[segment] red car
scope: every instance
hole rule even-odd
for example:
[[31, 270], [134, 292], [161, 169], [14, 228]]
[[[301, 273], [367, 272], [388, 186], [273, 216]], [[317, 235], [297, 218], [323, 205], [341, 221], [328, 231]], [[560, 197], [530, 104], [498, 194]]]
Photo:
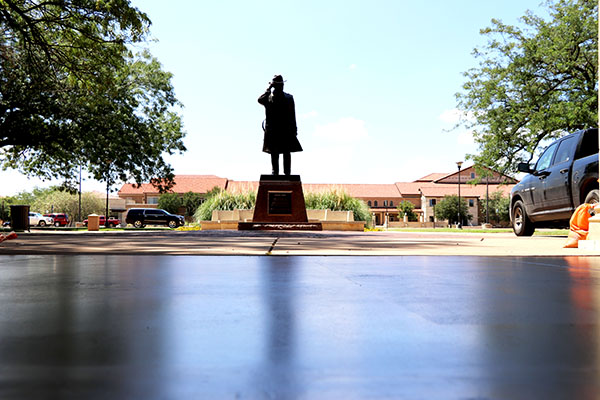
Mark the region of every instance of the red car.
[[67, 214], [63, 213], [48, 213], [46, 214], [42, 214], [46, 217], [50, 217], [53, 218], [54, 222], [54, 226], [58, 227], [60, 226], [64, 226], [62, 227], [69, 225], [70, 222]]
[[[112, 217], [109, 217], [107, 221], [105, 215], [100, 215], [99, 218], [99, 224], [100, 226], [104, 226], [108, 228], [113, 228], [119, 225], [120, 225], [120, 220], [116, 218]], [[87, 227], [88, 223], [88, 218], [83, 221], [83, 225]]]

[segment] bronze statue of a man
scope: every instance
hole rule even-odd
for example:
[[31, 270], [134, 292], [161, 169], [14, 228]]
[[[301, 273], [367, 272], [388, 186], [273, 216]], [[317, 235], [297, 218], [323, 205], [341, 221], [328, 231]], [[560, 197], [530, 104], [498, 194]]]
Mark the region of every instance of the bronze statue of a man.
[[293, 96], [283, 91], [284, 81], [281, 75], [276, 75], [270, 83], [266, 91], [258, 98], [258, 102], [265, 107], [266, 116], [266, 120], [263, 126], [264, 132], [263, 152], [271, 154], [272, 172], [273, 175], [279, 175], [279, 154], [283, 154], [284, 174], [291, 175], [291, 152], [299, 152], [303, 150], [297, 138], [297, 128], [295, 114], [295, 106]]

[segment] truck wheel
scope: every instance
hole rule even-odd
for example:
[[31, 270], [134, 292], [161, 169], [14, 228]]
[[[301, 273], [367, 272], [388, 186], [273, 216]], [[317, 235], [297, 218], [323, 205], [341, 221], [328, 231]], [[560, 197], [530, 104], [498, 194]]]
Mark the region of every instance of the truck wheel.
[[532, 236], [534, 232], [535, 228], [534, 224], [528, 218], [523, 204], [520, 200], [515, 202], [512, 213], [513, 217], [513, 221], [512, 221], [514, 233], [518, 236]]
[[593, 204], [599, 203], [599, 193], [598, 189], [594, 189], [587, 194], [585, 198], [584, 203]]
[[178, 225], [176, 221], [172, 220], [168, 222], [168, 227], [172, 229], [177, 228], [177, 224]]
[[55, 222], [54, 225], [56, 227], [60, 227], [60, 222]]
[[44, 221], [40, 221], [39, 224], [40, 227], [44, 227], [46, 224], [46, 222]]
[[135, 228], [143, 228], [143, 223], [141, 222], [143, 221], [138, 220], [134, 221], [134, 224], [133, 224]]

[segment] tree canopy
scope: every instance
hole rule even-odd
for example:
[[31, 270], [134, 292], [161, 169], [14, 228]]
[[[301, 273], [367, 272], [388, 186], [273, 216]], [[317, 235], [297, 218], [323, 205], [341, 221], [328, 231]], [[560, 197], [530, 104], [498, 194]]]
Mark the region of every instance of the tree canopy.
[[182, 203], [186, 210], [186, 216], [193, 216], [204, 200], [204, 198], [201, 194], [190, 191], [183, 194]]
[[[51, 212], [60, 213], [66, 213], [69, 217], [71, 221], [75, 221], [79, 213], [79, 195], [65, 191], [58, 187], [40, 188], [35, 187], [31, 192], [25, 191], [18, 193], [17, 195], [0, 198], [0, 219], [5, 220], [10, 219], [10, 205], [16, 205], [23, 204], [30, 205], [30, 211], [40, 212], [42, 214]], [[93, 213], [100, 214], [104, 214], [104, 204], [103, 199], [90, 192], [83, 192], [81, 199], [81, 210], [84, 217]]]
[[182, 208], [182, 200], [178, 194], [174, 193], [164, 193], [159, 197], [158, 204], [158, 208], [163, 209], [168, 212], [174, 214], [178, 214], [181, 206]]
[[[458, 213], [459, 211], [459, 200], [457, 195], [446, 195], [441, 201], [437, 203], [435, 210], [435, 217], [439, 220], [448, 220], [452, 224], [459, 221]], [[474, 217], [468, 213], [468, 208], [466, 200], [461, 197], [460, 200], [460, 217], [461, 225], [465, 221], [470, 221]]]
[[490, 27], [481, 30], [481, 34], [489, 38], [486, 46], [474, 50], [473, 55], [480, 61], [478, 66], [464, 73], [466, 80], [463, 86], [463, 91], [457, 94], [458, 108], [463, 111], [464, 117], [459, 125], [472, 129], [475, 141], [479, 147], [479, 153], [467, 156], [478, 164], [494, 168], [503, 172], [514, 171], [518, 161], [531, 161], [535, 155], [536, 149], [546, 140], [556, 138], [576, 130], [597, 125], [598, 45], [598, 4], [596, 0], [558, 0], [545, 2], [549, 16], [547, 20], [528, 11], [521, 19], [521, 26], [506, 25], [499, 20], [493, 19]]
[[399, 212], [399, 218], [403, 218], [406, 214], [408, 221], [418, 221], [418, 218], [416, 214], [413, 210], [414, 210], [414, 205], [412, 202], [406, 201], [401, 201], [398, 206], [397, 208]]
[[[72, 222], [76, 221], [79, 215], [79, 196], [75, 194], [59, 190], [55, 190], [47, 195], [36, 199], [31, 205], [31, 210], [43, 213], [53, 212], [58, 213], [66, 213]], [[83, 192], [81, 199], [81, 211], [82, 219], [87, 218], [88, 215], [92, 214], [105, 215], [105, 205], [102, 198], [90, 192]]]
[[[504, 196], [501, 191], [496, 191], [490, 195], [488, 200], [489, 206], [489, 217], [490, 221], [497, 223], [505, 222], [506, 223], [510, 222], [509, 210], [510, 206], [510, 196]], [[483, 215], [486, 215], [486, 202], [484, 199], [482, 202], [482, 211]]]
[[80, 164], [96, 179], [112, 184], [117, 180], [151, 181], [164, 191], [173, 184], [173, 170], [162, 156], [185, 151], [182, 139], [184, 135], [181, 119], [176, 110], [180, 105], [175, 96], [170, 73], [162, 71], [160, 63], [147, 52], [132, 55], [127, 45], [143, 41], [150, 23], [146, 15], [130, 5], [128, 0], [66, 0], [62, 1], [2, 0], [0, 4], [0, 165], [4, 168], [16, 168], [26, 174], [49, 178], [61, 178], [71, 184], [75, 181]]

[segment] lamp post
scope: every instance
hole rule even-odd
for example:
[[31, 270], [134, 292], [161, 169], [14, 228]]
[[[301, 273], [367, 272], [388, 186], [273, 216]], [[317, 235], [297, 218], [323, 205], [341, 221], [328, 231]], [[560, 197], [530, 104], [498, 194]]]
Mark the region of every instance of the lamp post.
[[486, 176], [486, 224], [489, 224], [489, 176], [490, 175]]
[[82, 191], [81, 193], [82, 187], [82, 168], [80, 163], [79, 168], [79, 191], [78, 196], [79, 194], [78, 209], [78, 217], [77, 221], [82, 223], [82, 209], [81, 205], [82, 197]]
[[463, 163], [462, 161], [458, 161], [460, 162], [456, 162], [458, 169], [458, 221], [457, 225], [458, 229], [462, 229], [461, 220], [460, 207], [461, 203], [460, 186], [461, 183], [460, 178], [460, 173], [461, 167]]

